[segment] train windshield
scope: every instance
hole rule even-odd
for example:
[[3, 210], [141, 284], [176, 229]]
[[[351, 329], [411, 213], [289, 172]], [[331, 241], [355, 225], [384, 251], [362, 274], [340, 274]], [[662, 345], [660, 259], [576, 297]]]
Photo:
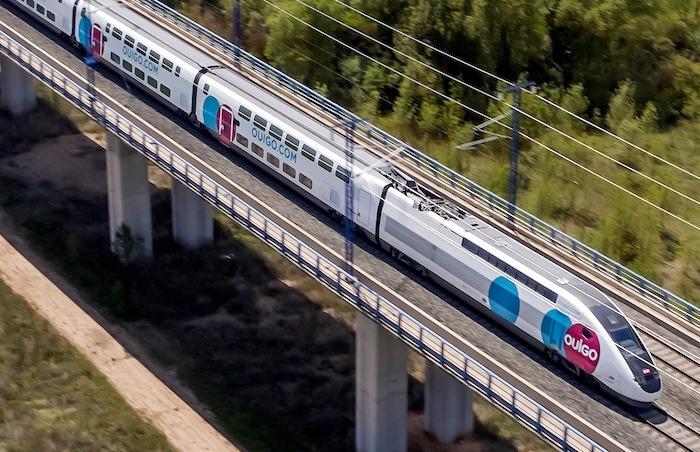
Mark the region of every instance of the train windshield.
[[619, 345], [624, 349], [636, 354], [643, 353], [644, 351], [640, 342], [636, 335], [630, 326], [628, 324], [627, 326], [609, 331], [614, 342]]
[[629, 355], [636, 356], [644, 361], [650, 362], [651, 359], [648, 353], [644, 348], [639, 338], [625, 317], [609, 306], [605, 305], [597, 305], [590, 308], [592, 313], [596, 316], [613, 340], [619, 347], [624, 356]]

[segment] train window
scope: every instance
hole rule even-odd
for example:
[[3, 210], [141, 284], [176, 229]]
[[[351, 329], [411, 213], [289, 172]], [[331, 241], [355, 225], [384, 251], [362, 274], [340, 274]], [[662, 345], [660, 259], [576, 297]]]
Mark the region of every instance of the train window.
[[236, 139], [240, 144], [247, 148], [248, 144], [248, 139], [239, 133], [238, 135], [237, 133]]
[[341, 167], [338, 167], [335, 174], [340, 179], [347, 183], [349, 182], [350, 178], [350, 171], [345, 168]]
[[499, 260], [497, 264], [497, 266], [500, 270], [505, 272], [506, 268], [507, 270], [507, 265], [504, 261], [500, 260]]
[[33, 8], [35, 4], [34, 1], [35, 0], [27, 0], [27, 6], [31, 7]]
[[591, 331], [586, 327], [583, 327], [581, 332], [585, 339], [591, 339], [592, 337]]
[[251, 111], [247, 108], [243, 106], [240, 106], [239, 109], [239, 113], [240, 117], [247, 121], [249, 121], [251, 116]]
[[299, 173], [299, 181], [305, 186], [309, 189], [312, 189], [312, 184], [313, 186], [312, 180], [308, 177], [301, 173]]
[[39, 14], [43, 14], [45, 13], [45, 9], [44, 6], [37, 4], [36, 7], [37, 12], [41, 13]]
[[315, 160], [316, 152], [315, 150], [311, 148], [306, 145], [303, 145], [302, 148], [301, 152], [304, 157], [312, 161], [314, 161]]
[[255, 126], [264, 131], [266, 129], [267, 125], [267, 121], [255, 114], [254, 118], [254, 122]]
[[119, 56], [113, 52], [111, 52], [110, 57], [112, 61], [118, 65], [120, 64], [121, 60]]
[[160, 64], [160, 55], [156, 52], [152, 50], [151, 50], [149, 54], [149, 58], [153, 63], [157, 65]]
[[111, 24], [108, 23], [106, 27], [106, 33], [109, 33], [111, 28]]
[[285, 173], [291, 177], [294, 178], [296, 177], [296, 169], [291, 166], [285, 163], [283, 163], [283, 169], [284, 173]]
[[134, 72], [135, 74], [139, 79], [144, 80], [145, 76], [145, 73], [141, 70], [138, 68], [134, 68]]
[[320, 154], [318, 162], [319, 166], [330, 172], [333, 168], [333, 164], [332, 160]]
[[134, 47], [135, 41], [133, 37], [127, 34], [126, 36], [125, 34], [124, 42], [127, 47], [132, 48]]
[[161, 83], [160, 88], [161, 93], [170, 98], [171, 92], [170, 88], [162, 84]]
[[142, 56], [146, 56], [148, 52], [147, 53], [147, 48], [144, 44], [140, 43], [138, 43], [136, 47], [137, 48], [137, 52], [141, 54]]
[[473, 243], [464, 238], [463, 237], [462, 243], [462, 247], [475, 254], [477, 253], [477, 246]]
[[169, 60], [167, 58], [163, 58], [162, 65], [162, 66], [166, 71], [171, 72], [172, 72], [174, 64]]
[[122, 31], [115, 27], [112, 32], [112, 35], [115, 39], [120, 40], [122, 39]]
[[251, 147], [254, 153], [260, 157], [262, 158], [264, 156], [264, 152], [262, 148], [256, 144], [254, 143], [252, 143]]
[[133, 67], [132, 64], [125, 59], [125, 60], [122, 61], [122, 64], [123, 68], [130, 72], [131, 72]]
[[280, 162], [279, 158], [272, 154], [273, 153], [268, 153], [267, 156], [267, 161], [271, 164], [276, 167], [279, 167]]
[[177, 66], [175, 70], [175, 74], [178, 78], [180, 76], [181, 68], [180, 66]]
[[206, 95], [208, 94], [210, 89], [210, 85], [206, 83], [205, 84], [203, 88], [203, 92], [205, 96]]
[[269, 132], [272, 137], [278, 140], [282, 140], [283, 131], [278, 127], [272, 124], [271, 123]]
[[149, 85], [155, 89], [159, 88], [158, 87], [158, 83], [156, 79], [150, 76], [148, 76], [147, 81]]
[[296, 151], [298, 148], [299, 144], [299, 140], [292, 136], [288, 134], [287, 135], [285, 141], [286, 145]]
[[49, 20], [54, 21], [55, 21], [56, 17], [54, 13], [50, 11], [47, 11], [46, 15]]

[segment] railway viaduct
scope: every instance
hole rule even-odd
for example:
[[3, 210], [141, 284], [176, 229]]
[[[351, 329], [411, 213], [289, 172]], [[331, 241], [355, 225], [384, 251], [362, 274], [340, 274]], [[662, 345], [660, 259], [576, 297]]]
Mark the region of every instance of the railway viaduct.
[[[409, 346], [426, 357], [426, 429], [445, 442], [473, 428], [473, 394], [478, 393], [556, 446], [566, 450], [670, 449], [668, 440], [650, 436], [654, 428], [624, 414], [618, 408], [551, 369], [538, 357], [503, 339], [502, 335], [452, 307], [422, 285], [402, 276], [400, 271], [359, 249], [355, 259], [381, 281], [368, 287], [402, 310], [394, 317], [378, 303], [367, 308], [360, 299], [361, 288], [352, 287], [358, 312], [356, 327], [356, 442], [358, 451], [406, 450], [406, 357]], [[222, 206], [211, 182], [216, 181], [219, 195], [239, 180], [246, 180], [245, 170], [222, 159], [215, 149], [193, 138], [155, 109], [124, 93], [124, 88], [101, 77], [98, 87], [106, 90], [97, 97], [126, 117], [133, 121], [130, 108], [141, 116], [134, 124], [171, 147], [180, 160], [191, 159], [179, 172], [164, 167], [172, 176], [173, 236], [183, 247], [191, 249], [212, 243], [212, 204], [233, 218], [237, 215], [230, 193], [221, 197], [233, 207]], [[145, 257], [152, 255], [150, 204], [150, 191], [146, 173], [147, 157], [163, 168], [139, 138], [132, 149], [112, 120], [91, 113], [92, 117], [108, 126], [107, 164], [110, 229], [113, 242], [122, 224], [143, 242], [139, 252]], [[331, 256], [342, 249], [342, 235], [318, 227], [318, 218], [271, 189], [276, 199], [269, 196], [262, 200], [270, 205], [264, 225], [247, 228], [285, 255], [285, 229], [279, 241], [268, 239], [267, 218], [285, 226], [288, 233], [314, 244], [315, 277], [349, 302], [338, 268], [342, 263]], [[36, 96], [32, 79], [55, 73], [43, 67], [29, 67], [16, 52], [12, 61], [1, 54], [14, 55], [0, 46], [0, 98], [5, 109], [20, 116], [36, 106]], [[0, 2], [0, 42], [5, 14], [12, 19], [12, 36], [38, 52], [44, 60], [64, 66], [59, 71], [83, 90], [86, 82], [76, 73], [85, 71], [83, 63], [46, 35], [51, 33], [16, 17]], [[261, 85], [241, 85], [241, 92], [258, 89], [252, 98], [309, 131], [323, 122], [309, 122], [310, 113], [287, 108], [282, 96], [285, 90], [305, 93], [303, 88], [251, 58], [246, 69], [260, 70]], [[229, 46], [153, 0], [127, 1], [151, 20], [168, 16], [168, 27], [185, 31], [218, 51]], [[617, 287], [616, 300], [638, 296], [657, 286], [598, 254], [592, 254], [594, 265], [607, 265], [609, 274], [632, 281], [631, 289]], [[563, 238], [563, 253], [581, 258], [585, 246], [531, 217], [526, 217], [525, 224], [533, 232], [542, 226], [547, 242], [555, 243]], [[692, 395], [678, 385], [666, 401], [672, 410], [692, 414]], [[659, 328], [658, 317], [626, 308], [626, 313], [648, 328]], [[435, 186], [456, 199], [468, 199], [440, 183], [438, 176], [449, 173], [445, 168], [432, 167]], [[330, 283], [324, 269], [318, 267], [318, 254], [336, 266], [330, 273], [338, 278]], [[537, 248], [552, 258], [585, 270], [581, 260], [570, 261], [548, 249]], [[298, 242], [293, 262], [309, 271], [309, 261]], [[692, 323], [697, 313], [681, 302], [682, 311]], [[479, 188], [485, 195], [490, 208], [501, 201]], [[256, 195], [269, 189], [256, 179]], [[673, 336], [676, 343], [689, 344], [684, 335]], [[59, 93], [66, 87], [65, 80], [52, 88]], [[71, 101], [86, 112], [82, 98]], [[675, 298], [661, 289], [667, 304]], [[277, 77], [277, 87], [264, 83]], [[203, 190], [202, 173], [210, 182]], [[213, 167], [219, 176], [204, 167]], [[363, 276], [362, 285], [371, 279]], [[413, 330], [406, 325], [420, 325]]]

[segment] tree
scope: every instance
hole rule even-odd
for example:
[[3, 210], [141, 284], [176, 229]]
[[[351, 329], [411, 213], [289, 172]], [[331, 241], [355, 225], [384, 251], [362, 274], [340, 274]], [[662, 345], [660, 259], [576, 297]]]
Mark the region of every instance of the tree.
[[141, 255], [143, 251], [143, 239], [134, 235], [131, 230], [126, 224], [122, 223], [115, 233], [115, 236], [112, 247], [114, 252], [122, 263], [127, 263], [132, 261]]

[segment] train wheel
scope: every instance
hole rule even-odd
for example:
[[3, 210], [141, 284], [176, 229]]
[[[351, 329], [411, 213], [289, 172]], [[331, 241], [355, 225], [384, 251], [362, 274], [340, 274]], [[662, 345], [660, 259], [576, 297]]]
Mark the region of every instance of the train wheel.
[[549, 360], [555, 364], [559, 364], [561, 360], [561, 357], [557, 351], [553, 349], [547, 348], [546, 350], [546, 354]]
[[189, 114], [188, 117], [189, 120], [192, 125], [197, 128], [201, 128], [201, 126], [195, 114]]

